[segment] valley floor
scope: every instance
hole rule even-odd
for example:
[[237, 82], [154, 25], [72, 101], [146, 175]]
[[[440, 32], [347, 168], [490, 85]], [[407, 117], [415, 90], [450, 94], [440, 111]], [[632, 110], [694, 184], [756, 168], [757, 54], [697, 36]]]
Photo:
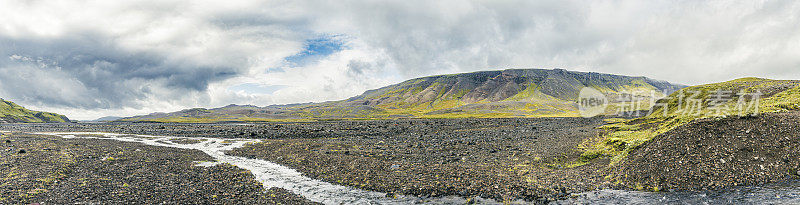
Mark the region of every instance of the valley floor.
[[[737, 119], [706, 120], [688, 124], [658, 137], [631, 152], [630, 160], [614, 165], [606, 157], [593, 160], [586, 164], [576, 162], [583, 152], [577, 148], [601, 134], [596, 127], [605, 124], [602, 118], [454, 119], [425, 119], [358, 121], [336, 121], [301, 123], [229, 124], [92, 123], [78, 124], [0, 124], [0, 129], [21, 132], [104, 132], [169, 136], [261, 139], [260, 143], [249, 144], [226, 153], [231, 155], [262, 159], [295, 169], [309, 177], [336, 184], [388, 193], [386, 197], [409, 195], [428, 197], [455, 195], [466, 197], [490, 198], [502, 201], [544, 202], [567, 198], [576, 193], [606, 188], [643, 189], [653, 187], [693, 190], [757, 184], [798, 177], [798, 142], [800, 138], [800, 116], [788, 114], [767, 114], [757, 117]], [[157, 169], [156, 174], [165, 170], [190, 170], [187, 174], [217, 176], [221, 179], [239, 177], [244, 181], [251, 180], [239, 175], [236, 167], [217, 165], [215, 171], [189, 166], [190, 161], [202, 160], [203, 156], [189, 151], [158, 151], [166, 148], [92, 140], [76, 142], [33, 135], [16, 134], [3, 136], [15, 143], [51, 143], [52, 150], [80, 150], [75, 146], [93, 146], [85, 150], [100, 159], [118, 152], [131, 153], [133, 159], [146, 160], [134, 150], [154, 151], [158, 160], [178, 160], [178, 163], [140, 165], [141, 169]], [[257, 187], [234, 186], [220, 179], [219, 188], [200, 191], [206, 195], [217, 192], [234, 193], [243, 200], [273, 200], [253, 192]], [[87, 177], [110, 178], [109, 184], [96, 186], [109, 187], [118, 192], [133, 188], [136, 179], [151, 179], [142, 183], [164, 183], [148, 177], [133, 178], [115, 175]], [[47, 161], [35, 162], [43, 157], [17, 158], [26, 162], [8, 162], [3, 166], [21, 169], [27, 166], [54, 166]], [[97, 159], [88, 165], [97, 173], [120, 169]], [[73, 183], [80, 178], [67, 173], [61, 183]], [[62, 192], [41, 192], [75, 194], [84, 189], [76, 188], [62, 189]], [[22, 180], [39, 183], [31, 178], [6, 178], [4, 184]], [[37, 187], [31, 186], [13, 194], [28, 193]], [[291, 202], [308, 202], [298, 198], [290, 198]], [[165, 187], [179, 194], [181, 189]], [[30, 147], [31, 150], [44, 150], [44, 147]], [[732, 143], [736, 148], [727, 148], [725, 143]], [[13, 151], [6, 150], [8, 156], [16, 156]], [[41, 187], [52, 187], [56, 185], [37, 185]], [[742, 172], [753, 177], [742, 177]]]
[[171, 136], [263, 139], [261, 143], [251, 144], [227, 153], [232, 155], [264, 159], [295, 169], [312, 178], [343, 185], [388, 193], [388, 197], [397, 194], [429, 197], [454, 195], [512, 201], [520, 199], [543, 202], [562, 198], [570, 194], [596, 189], [602, 187], [608, 160], [598, 160], [588, 165], [572, 168], [568, 163], [582, 153], [576, 147], [587, 138], [596, 137], [598, 131], [594, 128], [604, 123], [601, 118], [544, 118], [512, 119], [430, 119], [355, 121], [338, 121], [303, 123], [231, 124], [170, 124], [148, 123], [96, 124], [30, 124], [0, 125], [0, 130], [11, 130], [27, 132], [104, 132]]
[[509, 201], [520, 199], [543, 202], [562, 198], [570, 194], [596, 189], [602, 184], [608, 162], [600, 160], [585, 166], [569, 168], [566, 162], [579, 156], [581, 152], [576, 148], [583, 140], [598, 135], [594, 128], [602, 123], [602, 119], [564, 118], [541, 118], [537, 119], [490, 119], [426, 120], [367, 122], [361, 123], [363, 127], [349, 127], [345, 125], [331, 125], [336, 129], [354, 129], [353, 132], [373, 126], [379, 126], [392, 131], [374, 135], [353, 135], [313, 138], [266, 139], [263, 143], [247, 145], [229, 153], [234, 155], [264, 159], [294, 168], [311, 177], [334, 183], [390, 193], [431, 197], [453, 195], [488, 198]]

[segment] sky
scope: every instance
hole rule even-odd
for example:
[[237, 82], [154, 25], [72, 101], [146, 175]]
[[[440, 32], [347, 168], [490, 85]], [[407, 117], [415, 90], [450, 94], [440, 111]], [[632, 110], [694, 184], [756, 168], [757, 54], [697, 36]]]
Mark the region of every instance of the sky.
[[369, 90], [423, 76], [511, 68], [552, 68], [648, 77], [688, 85], [716, 82], [751, 76], [778, 79], [800, 79], [800, 1], [657, 1], [553, 0], [527, 1], [409, 0], [387, 1], [306, 1], [302, 0], [260, 1], [227, 0], [223, 1], [188, 1], [154, 0], [150, 1], [2, 0], [0, 7], [0, 97], [33, 109], [65, 114], [72, 119], [87, 120], [107, 116], [129, 116], [160, 112], [170, 112], [193, 107], [218, 107], [230, 104], [268, 105], [345, 99]]

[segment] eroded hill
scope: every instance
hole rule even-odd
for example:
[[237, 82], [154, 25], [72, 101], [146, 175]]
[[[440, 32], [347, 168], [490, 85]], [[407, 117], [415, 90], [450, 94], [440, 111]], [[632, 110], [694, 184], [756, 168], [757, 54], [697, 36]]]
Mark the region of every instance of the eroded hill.
[[607, 74], [568, 71], [561, 69], [511, 69], [499, 71], [490, 71], [423, 77], [369, 91], [346, 100], [317, 103], [286, 105], [277, 105], [264, 107], [232, 105], [213, 109], [196, 108], [170, 113], [159, 113], [122, 119], [124, 121], [189, 122], [260, 121], [284, 121], [318, 119], [363, 119], [386, 118], [449, 118], [472, 117], [560, 117], [579, 116], [577, 102], [580, 90], [585, 87], [591, 87], [601, 92], [613, 101], [624, 93], [649, 93], [668, 94], [685, 86], [665, 82], [642, 77], [635, 77]]

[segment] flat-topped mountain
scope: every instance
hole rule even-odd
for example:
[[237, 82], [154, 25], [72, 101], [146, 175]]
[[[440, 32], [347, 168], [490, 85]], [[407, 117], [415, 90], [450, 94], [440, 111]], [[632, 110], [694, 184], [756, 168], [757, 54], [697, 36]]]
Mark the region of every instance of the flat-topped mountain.
[[0, 99], [0, 123], [7, 123], [30, 122], [71, 122], [66, 116], [58, 114], [46, 112], [34, 111], [29, 110], [12, 102]]
[[285, 105], [275, 105], [263, 107], [231, 105], [215, 109], [194, 108], [171, 113], [158, 113], [121, 119], [125, 121], [197, 122], [289, 120], [359, 118], [420, 118], [485, 117], [532, 117], [555, 116], [578, 116], [577, 99], [581, 89], [585, 87], [593, 88], [613, 99], [620, 94], [636, 92], [645, 93], [653, 92], [667, 94], [686, 86], [646, 78], [588, 72], [577, 72], [560, 69], [509, 69], [498, 71], [485, 71], [417, 78], [369, 91], [345, 100], [316, 103]]

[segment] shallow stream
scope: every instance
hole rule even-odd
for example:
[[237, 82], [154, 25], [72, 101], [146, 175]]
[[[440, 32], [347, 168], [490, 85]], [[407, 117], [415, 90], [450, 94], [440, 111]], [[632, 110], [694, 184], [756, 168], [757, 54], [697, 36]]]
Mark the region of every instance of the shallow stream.
[[[427, 198], [399, 195], [393, 198], [387, 197], [386, 193], [370, 191], [333, 184], [309, 178], [294, 170], [265, 160], [226, 155], [225, 151], [240, 147], [248, 143], [259, 142], [255, 139], [229, 139], [194, 137], [177, 137], [104, 133], [93, 132], [67, 132], [63, 133], [37, 133], [41, 134], [54, 135], [66, 138], [87, 138], [115, 140], [129, 142], [139, 142], [147, 145], [199, 150], [214, 158], [216, 162], [198, 162], [197, 166], [212, 166], [218, 163], [227, 163], [250, 171], [261, 184], [267, 189], [274, 187], [286, 189], [313, 201], [328, 204], [464, 204], [467, 199], [460, 197], [447, 197]], [[497, 202], [487, 199], [476, 198], [477, 203], [493, 204]]]
[[[38, 133], [59, 136], [65, 138], [87, 138], [106, 139], [142, 143], [148, 145], [200, 150], [214, 158], [215, 162], [198, 162], [197, 166], [212, 166], [219, 163], [227, 163], [248, 170], [253, 173], [257, 181], [261, 182], [266, 189], [276, 187], [289, 190], [310, 200], [327, 204], [464, 204], [467, 199], [460, 197], [454, 197], [424, 198], [399, 195], [395, 198], [386, 197], [386, 193], [363, 190], [329, 183], [309, 178], [294, 170], [265, 160], [255, 159], [226, 155], [225, 151], [240, 147], [248, 143], [259, 142], [255, 139], [231, 139], [192, 137], [177, 137], [85, 132], [72, 132], [68, 133]], [[551, 204], [800, 204], [800, 181], [791, 181], [785, 183], [754, 187], [744, 187], [721, 191], [687, 192], [661, 192], [657, 193], [619, 190], [601, 190], [575, 194], [565, 200], [555, 202]], [[480, 204], [497, 204], [497, 202], [489, 199], [477, 198], [473, 200]]]

